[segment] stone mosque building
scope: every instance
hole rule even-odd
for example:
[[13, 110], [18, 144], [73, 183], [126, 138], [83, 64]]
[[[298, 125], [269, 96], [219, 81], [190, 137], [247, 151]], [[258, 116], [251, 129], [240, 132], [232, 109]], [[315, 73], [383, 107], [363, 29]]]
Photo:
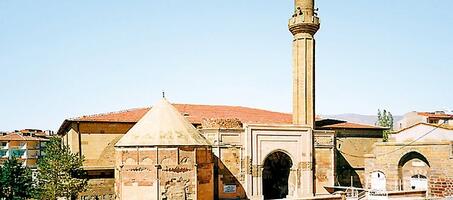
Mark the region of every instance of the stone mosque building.
[[58, 131], [64, 142], [74, 152], [85, 158], [84, 167], [89, 176], [89, 189], [80, 195], [82, 199], [221, 199], [264, 199], [297, 198], [320, 196], [329, 194], [323, 186], [344, 185], [365, 186], [365, 158], [343, 154], [339, 150], [362, 156], [373, 153], [373, 144], [382, 140], [382, 134], [385, 128], [346, 122], [338, 120], [317, 118], [315, 114], [315, 41], [314, 36], [320, 27], [320, 23], [314, 8], [314, 0], [295, 0], [295, 11], [289, 21], [289, 29], [293, 36], [293, 114], [280, 113], [258, 109], [234, 106], [170, 104], [165, 98], [151, 108], [142, 108], [102, 114], [84, 116], [65, 120]]

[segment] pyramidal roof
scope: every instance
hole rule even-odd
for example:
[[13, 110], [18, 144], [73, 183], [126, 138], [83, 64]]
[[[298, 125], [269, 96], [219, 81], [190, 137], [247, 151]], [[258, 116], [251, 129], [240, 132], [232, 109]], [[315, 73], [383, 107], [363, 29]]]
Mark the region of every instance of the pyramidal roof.
[[201, 146], [210, 145], [208, 142], [192, 124], [174, 108], [165, 98], [161, 100], [154, 106], [116, 143], [115, 147], [146, 146]]

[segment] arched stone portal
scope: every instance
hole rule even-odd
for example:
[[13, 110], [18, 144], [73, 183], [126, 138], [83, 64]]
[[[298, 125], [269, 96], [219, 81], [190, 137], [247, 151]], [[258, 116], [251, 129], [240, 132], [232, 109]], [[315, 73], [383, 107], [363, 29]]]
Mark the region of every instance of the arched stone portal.
[[401, 190], [427, 189], [427, 177], [429, 173], [430, 169], [430, 164], [425, 156], [418, 152], [412, 151], [413, 152], [406, 153], [400, 160], [398, 164], [398, 172], [399, 186]]
[[[273, 198], [274, 196], [292, 199], [312, 197], [314, 189], [313, 184], [314, 176], [313, 172], [314, 168], [313, 163], [313, 131], [305, 126], [289, 125], [247, 125], [246, 144], [246, 151], [248, 171], [247, 177], [245, 182], [247, 195], [250, 199], [259, 200]], [[277, 187], [285, 188], [283, 193], [274, 194], [269, 188]], [[274, 177], [278, 177], [279, 174], [284, 173], [286, 181], [273, 180]], [[278, 172], [282, 168], [282, 173]]]
[[263, 180], [263, 193], [264, 199], [277, 199], [286, 198], [289, 192], [288, 185], [288, 181], [290, 173], [290, 170], [293, 164], [291, 158], [287, 154], [280, 151], [272, 153], [266, 157], [263, 168], [262, 176]]

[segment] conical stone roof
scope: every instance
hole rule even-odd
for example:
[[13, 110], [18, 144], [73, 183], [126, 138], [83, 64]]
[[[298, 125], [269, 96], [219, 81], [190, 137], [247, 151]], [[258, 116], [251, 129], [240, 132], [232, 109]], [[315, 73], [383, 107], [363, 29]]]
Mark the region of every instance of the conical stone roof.
[[116, 144], [115, 147], [148, 146], [203, 146], [210, 145], [208, 142], [192, 124], [174, 108], [165, 98], [161, 100], [136, 123]]

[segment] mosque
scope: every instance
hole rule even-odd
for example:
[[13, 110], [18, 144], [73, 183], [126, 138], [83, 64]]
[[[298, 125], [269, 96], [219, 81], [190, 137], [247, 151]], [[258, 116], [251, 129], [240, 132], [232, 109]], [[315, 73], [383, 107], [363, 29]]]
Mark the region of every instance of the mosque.
[[339, 120], [318, 118], [315, 113], [315, 34], [320, 27], [320, 22], [315, 10], [314, 0], [295, 0], [295, 10], [289, 21], [288, 27], [293, 36], [292, 48], [293, 52], [293, 113], [289, 114], [238, 106], [172, 104], [164, 98], [151, 108], [141, 108], [109, 113], [90, 115], [65, 120], [58, 131], [64, 142], [74, 152], [85, 158], [84, 167], [90, 178], [88, 190], [81, 194], [81, 199], [125, 199], [129, 200], [152, 199], [257, 199], [306, 198], [329, 195], [324, 186], [343, 185], [362, 187], [365, 183], [365, 160], [342, 153], [337, 150], [347, 151], [354, 155], [363, 155], [371, 153], [373, 144], [382, 140], [382, 133], [386, 128], [347, 122]]

